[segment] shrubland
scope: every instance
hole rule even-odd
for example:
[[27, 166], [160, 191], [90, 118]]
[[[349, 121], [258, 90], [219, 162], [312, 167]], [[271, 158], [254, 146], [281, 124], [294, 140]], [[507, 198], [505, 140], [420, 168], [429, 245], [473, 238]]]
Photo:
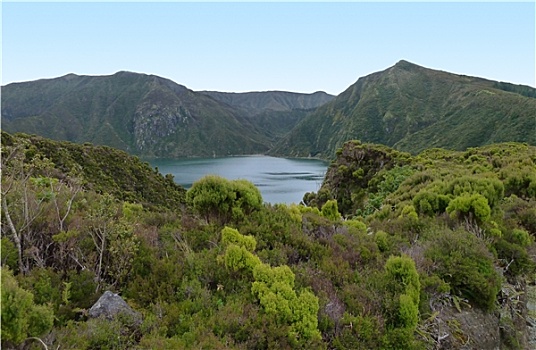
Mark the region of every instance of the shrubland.
[[[303, 205], [266, 204], [257, 188], [245, 180], [228, 180], [214, 176], [203, 178], [186, 191], [135, 158], [107, 148], [68, 144], [29, 136], [2, 134], [2, 348], [38, 347], [89, 349], [186, 349], [201, 348], [270, 349], [274, 348], [347, 349], [431, 349], [477, 345], [456, 316], [472, 312], [496, 318], [508, 306], [517, 312], [509, 319], [501, 316], [501, 344], [506, 348], [526, 348], [527, 340], [519, 327], [524, 299], [514, 299], [535, 277], [536, 193], [536, 147], [515, 143], [496, 144], [457, 152], [431, 148], [415, 157], [386, 147], [352, 141], [339, 150], [318, 193], [306, 193]], [[120, 294], [143, 318], [139, 324], [123, 318], [111, 320], [89, 318], [86, 312], [106, 289]]]

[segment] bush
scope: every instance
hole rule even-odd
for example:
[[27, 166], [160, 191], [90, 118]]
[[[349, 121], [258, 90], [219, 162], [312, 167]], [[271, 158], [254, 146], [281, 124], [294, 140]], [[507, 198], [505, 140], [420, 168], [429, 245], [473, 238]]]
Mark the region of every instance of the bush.
[[254, 211], [261, 209], [263, 202], [262, 197], [259, 190], [251, 183], [245, 180], [238, 180], [230, 181], [219, 176], [209, 175], [195, 182], [187, 192], [187, 202], [195, 211], [205, 217], [207, 221], [214, 220], [220, 223], [226, 223], [232, 220], [240, 220]]
[[521, 229], [513, 229], [511, 233], [511, 241], [514, 243], [519, 245], [523, 247], [527, 247], [532, 244], [533, 240], [529, 233], [525, 230]]
[[338, 200], [333, 199], [329, 200], [322, 206], [321, 211], [322, 216], [332, 221], [337, 221], [341, 219], [341, 215], [338, 210], [337, 201]]
[[224, 245], [234, 244], [238, 246], [242, 247], [251, 252], [255, 251], [256, 245], [256, 239], [252, 236], [246, 236], [242, 235], [235, 229], [226, 226], [222, 230], [222, 238], [221, 240]]
[[34, 303], [34, 295], [28, 291], [20, 287], [10, 271], [4, 268], [1, 268], [1, 323], [2, 347], [8, 348], [12, 345], [19, 345], [29, 337], [38, 337], [50, 331], [53, 325], [54, 315], [51, 307], [43, 305], [38, 305]]
[[485, 197], [479, 194], [463, 194], [457, 197], [450, 201], [449, 205], [446, 209], [447, 213], [449, 213], [451, 217], [461, 216], [468, 217], [474, 217], [482, 222], [486, 222], [490, 219], [491, 211], [488, 201]]
[[436, 267], [434, 272], [451, 286], [451, 291], [469, 300], [479, 307], [489, 310], [494, 307], [497, 293], [500, 289], [501, 283], [501, 279], [499, 275], [495, 270], [492, 256], [483, 242], [470, 233], [463, 230], [454, 231], [446, 230], [437, 235], [424, 255], [432, 260]]

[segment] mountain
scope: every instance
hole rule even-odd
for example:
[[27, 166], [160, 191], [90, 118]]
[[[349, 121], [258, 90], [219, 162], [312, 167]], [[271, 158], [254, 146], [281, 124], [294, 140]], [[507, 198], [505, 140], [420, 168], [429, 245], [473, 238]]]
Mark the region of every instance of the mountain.
[[[260, 117], [252, 118], [248, 111], [217, 100], [204, 93], [198, 93], [162, 77], [126, 72], [119, 72], [110, 76], [79, 76], [71, 74], [59, 78], [12, 84], [2, 87], [2, 115], [3, 129], [9, 132], [22, 132], [39, 135], [55, 139], [82, 143], [87, 142], [119, 148], [133, 154], [149, 157], [177, 157], [264, 153], [271, 147], [275, 137], [285, 134], [303, 117], [304, 111], [292, 112], [292, 106], [312, 106], [308, 95], [285, 93], [277, 93], [287, 99], [273, 97], [264, 100], [283, 101], [287, 110], [276, 109], [274, 113], [279, 113], [272, 122], [268, 108], [260, 107], [261, 103], [256, 103], [255, 112]], [[262, 93], [255, 93], [256, 98], [263, 100]], [[265, 125], [277, 127], [277, 130], [267, 129]]]
[[246, 115], [251, 117], [251, 122], [255, 124], [262, 132], [272, 140], [276, 141], [283, 137], [291, 130], [308, 114], [318, 107], [334, 99], [334, 96], [321, 91], [309, 94], [280, 91], [252, 92], [240, 93], [232, 93], [212, 91], [202, 91], [201, 93], [208, 95], [218, 101], [226, 104], [240, 110]]
[[381, 144], [414, 154], [428, 148], [437, 147], [458, 150], [494, 143], [512, 141], [536, 144], [536, 88], [454, 74], [426, 68], [401, 60], [391, 68], [362, 77], [337, 97], [321, 92], [302, 94], [278, 91], [239, 93], [226, 93], [210, 91], [195, 92], [170, 80], [152, 75], [121, 72], [108, 76], [79, 76], [71, 74], [59, 78], [12, 84], [2, 87], [2, 128], [9, 132], [21, 132], [80, 143], [88, 142], [119, 148], [132, 154], [149, 157], [219, 156], [264, 153], [280, 156], [332, 158], [345, 141], [354, 139]]
[[221, 102], [223, 102], [235, 107], [243, 109], [254, 115], [265, 112], [266, 110], [284, 112], [299, 109], [303, 110], [314, 109], [332, 100], [336, 97], [321, 91], [310, 94], [305, 94], [281, 91], [252, 92], [242, 93], [231, 93], [211, 91], [203, 91], [201, 92]]
[[428, 148], [439, 147], [457, 150], [488, 144], [507, 141], [527, 142], [536, 145], [536, 89], [530, 87], [460, 75], [429, 69], [401, 60], [391, 68], [361, 78], [332, 101], [321, 106], [313, 113], [306, 117], [284, 138], [271, 150], [271, 154], [304, 157], [332, 157], [345, 141], [354, 139], [387, 145], [399, 150], [416, 153]]

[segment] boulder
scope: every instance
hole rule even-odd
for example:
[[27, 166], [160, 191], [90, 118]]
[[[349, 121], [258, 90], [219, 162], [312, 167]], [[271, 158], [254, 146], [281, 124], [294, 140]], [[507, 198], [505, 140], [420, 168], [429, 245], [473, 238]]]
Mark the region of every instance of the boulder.
[[97, 318], [102, 317], [111, 320], [115, 319], [119, 315], [123, 315], [132, 318], [132, 321], [137, 322], [141, 321], [141, 315], [135, 311], [117, 294], [113, 293], [110, 291], [106, 291], [90, 309], [88, 313], [89, 317], [93, 318]]

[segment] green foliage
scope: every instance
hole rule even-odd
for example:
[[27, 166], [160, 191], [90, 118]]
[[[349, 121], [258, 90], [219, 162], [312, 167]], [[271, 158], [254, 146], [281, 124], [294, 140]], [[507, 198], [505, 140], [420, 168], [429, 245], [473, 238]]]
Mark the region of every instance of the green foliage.
[[128, 221], [133, 222], [139, 219], [143, 212], [143, 205], [134, 203], [124, 202], [123, 205], [122, 209], [123, 217]]
[[479, 194], [475, 194], [471, 195], [467, 194], [463, 194], [457, 197], [450, 201], [448, 206], [446, 210], [452, 217], [461, 216], [459, 215], [468, 216], [472, 216], [478, 219], [482, 222], [487, 222], [490, 218], [491, 210], [488, 204], [488, 200], [483, 196]]
[[257, 265], [261, 264], [260, 259], [255, 255], [253, 253], [256, 247], [256, 241], [254, 237], [242, 235], [235, 229], [225, 226], [221, 232], [221, 242], [225, 248], [225, 252], [223, 258], [223, 262], [227, 268], [233, 271], [245, 270], [251, 274]]
[[366, 224], [363, 222], [359, 220], [353, 219], [349, 219], [351, 220], [347, 220], [343, 221], [343, 225], [357, 230], [360, 232], [366, 232], [367, 228]]
[[1, 270], [1, 296], [2, 320], [1, 324], [2, 336], [2, 345], [7, 347], [11, 344], [16, 345], [20, 344], [29, 337], [38, 337], [48, 332], [52, 328], [54, 316], [51, 307], [44, 305], [39, 305], [34, 303], [34, 295], [30, 292], [20, 287], [10, 271], [2, 267]]
[[417, 211], [422, 214], [431, 216], [445, 211], [451, 199], [447, 196], [442, 194], [438, 194], [434, 192], [431, 192], [423, 190], [418, 193], [413, 199], [413, 204]]
[[386, 261], [385, 268], [386, 275], [391, 284], [390, 285], [393, 292], [397, 292], [400, 287], [404, 293], [409, 295], [414, 303], [418, 304], [420, 287], [419, 275], [415, 267], [415, 262], [408, 256], [392, 256]]
[[259, 189], [253, 185], [250, 181], [242, 179], [231, 181], [232, 190], [235, 194], [235, 201], [233, 204], [233, 219], [243, 219], [246, 215], [250, 215], [254, 211], [261, 209], [263, 202], [262, 196]]
[[136, 338], [139, 334], [138, 326], [133, 323], [128, 317], [120, 317], [113, 320], [109, 320], [102, 318], [90, 319], [84, 322], [68, 322], [66, 326], [59, 329], [56, 334], [55, 345], [75, 349], [129, 349], [133, 348], [137, 342]]
[[137, 158], [126, 153], [112, 148], [87, 144], [81, 145], [63, 141], [55, 141], [32, 135], [19, 134], [11, 135], [2, 130], [2, 154], [10, 168], [17, 158], [8, 156], [14, 152], [24, 154], [23, 163], [32, 168], [34, 173], [34, 181], [44, 199], [52, 197], [50, 180], [64, 182], [66, 178], [71, 179], [79, 179], [83, 187], [87, 190], [91, 190], [101, 193], [108, 193], [119, 199], [152, 207], [175, 209], [181, 206], [185, 200], [185, 190], [174, 182], [172, 177], [165, 177]]
[[[53, 310], [55, 323], [49, 339], [55, 339], [52, 347], [83, 348], [253, 348], [417, 349], [426, 347], [417, 340], [423, 335], [438, 336], [431, 324], [437, 302], [452, 302], [454, 306], [471, 305], [467, 313], [493, 309], [504, 277], [513, 283], [533, 276], [536, 267], [532, 258], [536, 218], [535, 201], [529, 195], [530, 181], [516, 181], [515, 171], [531, 171], [536, 159], [536, 148], [519, 144], [492, 145], [460, 152], [435, 149], [414, 157], [381, 146], [351, 142], [342, 149], [319, 194], [306, 196], [313, 206], [264, 204], [251, 183], [213, 178], [214, 192], [229, 200], [216, 201], [209, 185], [199, 194], [201, 207], [194, 208], [195, 196], [190, 197], [189, 207], [169, 206], [170, 210], [131, 198], [127, 192], [116, 196], [94, 192], [88, 187], [72, 192], [75, 179], [62, 173], [31, 145], [35, 140], [25, 139], [25, 153], [15, 153], [13, 157], [38, 157], [29, 163], [12, 161], [3, 169], [2, 189], [10, 188], [2, 214], [2, 266], [19, 265], [16, 240], [5, 220], [9, 212], [16, 228], [22, 227], [22, 266], [17, 277], [21, 289], [31, 292], [34, 303]], [[141, 326], [125, 320], [103, 321], [85, 320], [83, 313], [95, 302], [104, 288], [120, 293], [144, 317]], [[12, 175], [20, 169], [33, 170], [26, 183]], [[376, 200], [374, 213], [365, 217], [355, 216]], [[37, 214], [31, 220], [24, 222], [24, 205]], [[11, 136], [1, 142], [11, 146], [16, 139]], [[441, 314], [442, 321], [450, 322], [454, 316]], [[339, 210], [347, 217], [340, 221]]]
[[534, 272], [536, 268], [536, 264], [530, 257], [526, 249], [521, 245], [507, 241], [506, 239], [499, 239], [494, 245], [498, 258], [502, 260], [502, 264], [506, 266], [505, 273], [509, 276], [519, 276], [523, 274], [529, 275]]
[[290, 324], [289, 336], [291, 340], [296, 342], [306, 340], [320, 339], [317, 315], [319, 308], [318, 303], [318, 299], [312, 292], [305, 290], [298, 295], [294, 289], [294, 282], [295, 276], [288, 266], [271, 267], [261, 263], [256, 266], [253, 271], [254, 281], [251, 288], [253, 295], [257, 297], [264, 311], [270, 316], [275, 318], [278, 323], [283, 324]]
[[1, 267], [7, 267], [13, 271], [18, 268], [17, 263], [18, 265], [17, 259], [18, 253], [16, 248], [13, 242], [7, 237], [3, 236], [0, 241], [1, 261]]
[[335, 200], [329, 200], [322, 206], [321, 211], [322, 216], [326, 217], [328, 219], [333, 221], [337, 221], [341, 219], [341, 216], [338, 210], [337, 201]]
[[237, 246], [245, 248], [247, 251], [251, 252], [255, 251], [256, 245], [256, 239], [252, 236], [246, 236], [242, 235], [235, 229], [225, 226], [221, 232], [222, 236], [221, 241], [226, 246], [233, 244], [237, 245]]
[[195, 211], [204, 216], [207, 221], [214, 220], [220, 223], [226, 223], [232, 220], [241, 220], [255, 211], [261, 208], [263, 201], [259, 190], [252, 184], [245, 180], [235, 180], [231, 181], [218, 176], [209, 175], [195, 182], [187, 192], [187, 198], [188, 202]]
[[533, 239], [527, 231], [522, 229], [514, 228], [511, 233], [511, 238], [513, 242], [523, 247], [526, 247], [533, 243]]
[[395, 312], [397, 316], [393, 318], [391, 314], [389, 317], [393, 319], [391, 326], [411, 329], [415, 329], [419, 320], [418, 311], [420, 296], [420, 282], [418, 273], [415, 266], [415, 262], [408, 256], [403, 256], [399, 257], [391, 256], [387, 261], [385, 265], [385, 276], [387, 283], [386, 287], [388, 292], [395, 302], [395, 310], [388, 310], [388, 312]]
[[383, 252], [387, 251], [389, 247], [388, 236], [389, 235], [385, 232], [380, 230], [381, 231], [376, 232], [375, 235], [375, 241], [377, 245], [379, 250]]
[[233, 271], [245, 270], [250, 272], [250, 273], [254, 271], [255, 267], [261, 263], [258, 257], [254, 255], [243, 246], [238, 246], [234, 244], [229, 244], [225, 250], [224, 259], [225, 266], [229, 269]]
[[399, 299], [399, 315], [400, 325], [407, 328], [415, 329], [418, 323], [419, 319], [419, 311], [418, 304], [416, 304], [414, 298], [407, 294], [400, 294]]
[[[336, 198], [339, 210], [343, 216], [353, 216], [357, 211], [357, 215], [369, 215], [380, 209], [382, 201], [404, 181], [413, 171], [410, 167], [406, 166], [409, 154], [396, 151], [384, 146], [349, 142], [344, 145], [340, 156], [328, 169], [324, 183], [316, 195], [304, 196], [304, 202], [308, 205], [313, 205], [320, 207], [329, 200]], [[370, 187], [370, 191], [363, 191]]]
[[497, 293], [500, 289], [501, 283], [501, 279], [494, 267], [493, 262], [493, 257], [484, 244], [471, 234], [463, 230], [452, 231], [446, 230], [435, 237], [431, 245], [426, 254], [434, 263], [436, 267], [435, 271], [443, 280], [449, 284], [453, 292], [466, 298], [480, 307], [488, 310], [494, 307]]
[[380, 348], [381, 333], [379, 324], [377, 319], [369, 315], [354, 316], [346, 312], [345, 312], [341, 320], [342, 330], [338, 336], [334, 341], [335, 349], [375, 349]]
[[418, 215], [413, 205], [408, 205], [404, 206], [401, 212], [400, 218], [407, 218], [412, 222], [417, 222], [418, 220]]
[[501, 178], [503, 178], [505, 188], [505, 192], [509, 195], [514, 194], [523, 198], [536, 198], [536, 168], [534, 164], [530, 165], [525, 164], [516, 166], [511, 165], [503, 169], [500, 174]]
[[527, 96], [534, 94], [534, 89], [527, 86], [507, 87], [517, 93], [506, 92], [496, 86], [508, 86], [502, 83], [487, 81], [478, 78], [456, 75], [425, 68], [401, 61], [389, 69], [363, 77], [332, 101], [322, 106], [309, 115], [275, 146], [274, 153], [283, 155], [333, 157], [339, 148], [343, 147], [340, 154], [344, 156], [343, 143], [353, 139], [386, 145], [415, 154], [432, 147], [460, 150], [499, 142], [514, 141], [536, 144], [535, 123], [533, 111], [536, 107], [536, 99]]
[[491, 208], [495, 207], [504, 196], [504, 186], [502, 182], [495, 178], [464, 176], [465, 177], [456, 178], [447, 184], [446, 193], [456, 196], [460, 196], [466, 194], [478, 194], [486, 199], [488, 204]]

